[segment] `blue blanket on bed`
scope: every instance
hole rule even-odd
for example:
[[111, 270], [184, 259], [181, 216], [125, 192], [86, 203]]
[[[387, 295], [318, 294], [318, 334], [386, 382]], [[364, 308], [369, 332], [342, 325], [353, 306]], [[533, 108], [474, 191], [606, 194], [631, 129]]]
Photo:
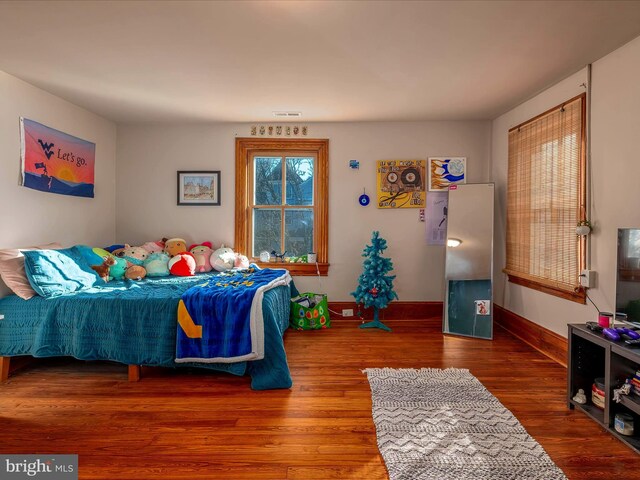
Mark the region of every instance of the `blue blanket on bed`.
[[264, 292], [276, 287], [289, 284], [291, 279], [286, 270], [270, 269], [262, 270], [256, 267], [241, 271], [229, 272], [192, 287], [184, 292], [178, 306], [178, 320], [176, 350], [176, 362], [230, 363], [264, 358], [264, 325], [262, 313], [262, 301]]

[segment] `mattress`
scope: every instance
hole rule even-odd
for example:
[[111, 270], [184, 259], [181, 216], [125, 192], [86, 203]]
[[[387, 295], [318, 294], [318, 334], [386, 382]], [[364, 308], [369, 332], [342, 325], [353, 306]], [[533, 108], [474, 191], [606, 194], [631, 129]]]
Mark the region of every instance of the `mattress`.
[[185, 290], [208, 279], [213, 273], [187, 277], [169, 277], [131, 281], [113, 281], [99, 287], [53, 298], [34, 297], [27, 301], [13, 295], [0, 299], [0, 314], [5, 316], [0, 322], [0, 356], [30, 355], [36, 357], [70, 356], [84, 360], [109, 360], [127, 364], [178, 368], [186, 366], [214, 369], [237, 375], [250, 374], [253, 389], [289, 388], [292, 384], [283, 343], [283, 334], [288, 326], [289, 316], [290, 287], [280, 286], [266, 292], [263, 301], [265, 341], [265, 359], [228, 364], [175, 364], [177, 312], [178, 301]]

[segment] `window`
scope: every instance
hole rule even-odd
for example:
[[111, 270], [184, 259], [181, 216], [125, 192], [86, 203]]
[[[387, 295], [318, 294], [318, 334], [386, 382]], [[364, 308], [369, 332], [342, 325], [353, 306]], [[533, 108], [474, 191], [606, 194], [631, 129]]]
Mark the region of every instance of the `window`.
[[[302, 139], [269, 139], [237, 138], [236, 143], [236, 211], [235, 250], [246, 255], [253, 261], [259, 264], [259, 256], [262, 251], [286, 252], [286, 256], [298, 256], [313, 252], [317, 253], [318, 267], [322, 276], [328, 273], [328, 140]], [[316, 264], [279, 263], [295, 275], [317, 275]]]
[[585, 176], [585, 95], [582, 94], [514, 128], [509, 131], [509, 154], [507, 208], [506, 272], [510, 281], [582, 303], [586, 302], [584, 293], [579, 286], [579, 272], [584, 268], [586, 255], [585, 238], [576, 236], [575, 229], [579, 220], [585, 220], [586, 187]]

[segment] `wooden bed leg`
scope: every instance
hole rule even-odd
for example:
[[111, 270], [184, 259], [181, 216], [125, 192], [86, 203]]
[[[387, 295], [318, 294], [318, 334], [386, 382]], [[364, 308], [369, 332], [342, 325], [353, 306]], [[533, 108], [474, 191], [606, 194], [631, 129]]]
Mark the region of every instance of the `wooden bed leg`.
[[9, 376], [10, 357], [3, 356], [1, 357], [0, 358], [0, 383], [3, 383], [7, 381]]
[[137, 365], [128, 365], [128, 381], [131, 382], [136, 382], [140, 380], [141, 376], [141, 366]]

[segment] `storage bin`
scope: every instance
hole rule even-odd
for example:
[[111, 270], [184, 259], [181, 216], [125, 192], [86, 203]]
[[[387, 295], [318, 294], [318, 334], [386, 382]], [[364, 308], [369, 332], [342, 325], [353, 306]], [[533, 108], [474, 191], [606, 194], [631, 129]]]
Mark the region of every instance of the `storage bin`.
[[290, 320], [291, 327], [297, 330], [307, 330], [324, 329], [330, 327], [330, 320], [327, 297], [325, 294], [307, 293], [301, 293], [300, 295], [291, 299]]

